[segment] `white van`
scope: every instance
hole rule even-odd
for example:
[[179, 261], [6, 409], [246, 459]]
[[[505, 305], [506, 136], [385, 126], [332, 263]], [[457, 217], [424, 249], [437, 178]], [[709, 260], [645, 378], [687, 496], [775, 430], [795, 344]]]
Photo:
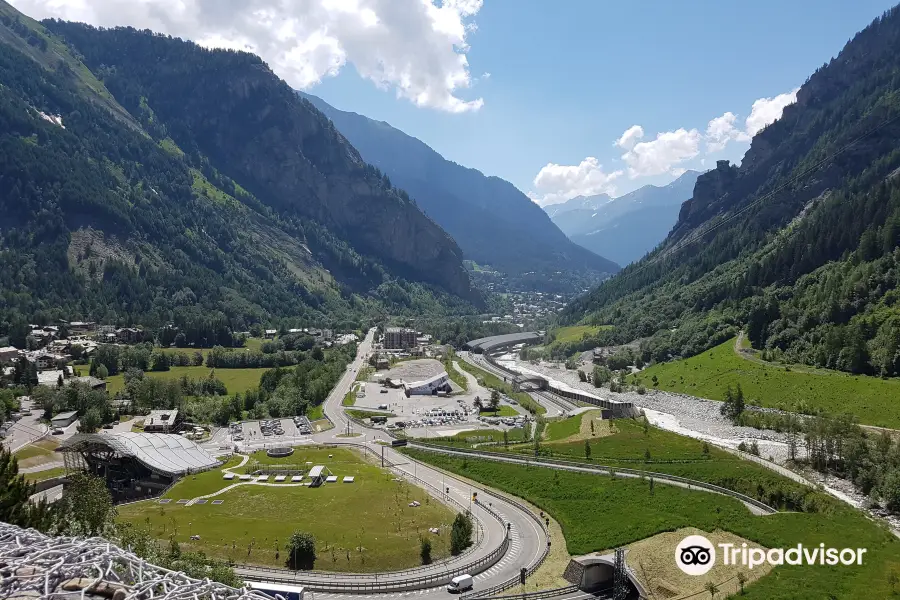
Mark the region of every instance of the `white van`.
[[463, 591], [472, 589], [473, 585], [473, 579], [471, 575], [467, 574], [463, 574], [453, 578], [450, 583], [446, 587], [447, 591], [453, 593], [460, 593]]

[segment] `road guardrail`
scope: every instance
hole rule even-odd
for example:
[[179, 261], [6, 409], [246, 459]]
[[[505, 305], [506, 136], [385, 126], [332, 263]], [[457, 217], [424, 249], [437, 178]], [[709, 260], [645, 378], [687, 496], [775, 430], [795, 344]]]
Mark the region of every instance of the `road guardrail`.
[[563, 467], [575, 471], [592, 471], [604, 474], [618, 474], [634, 477], [650, 478], [662, 482], [671, 482], [730, 496], [744, 502], [752, 505], [769, 514], [778, 513], [776, 509], [756, 499], [736, 491], [709, 483], [669, 474], [603, 465], [593, 465], [559, 459], [541, 457], [533, 458], [511, 453], [494, 453], [468, 449], [443, 447], [423, 442], [413, 442], [409, 446], [427, 451], [449, 454], [463, 454], [497, 462], [502, 462]]
[[[510, 540], [508, 532], [500, 545], [485, 556], [455, 567], [449, 566], [477, 549], [477, 544], [463, 554], [446, 560], [447, 569], [426, 575], [414, 575], [419, 571], [432, 570], [442, 563], [436, 563], [399, 571], [374, 574], [364, 573], [342, 573], [319, 571], [295, 571], [289, 569], [240, 564], [233, 565], [240, 574], [250, 573], [251, 579], [256, 572], [267, 581], [302, 585], [313, 591], [340, 593], [393, 592], [412, 591], [446, 584], [456, 575], [480, 573], [497, 563], [508, 551]], [[404, 471], [401, 476], [412, 480], [426, 488], [438, 499], [450, 503], [464, 512], [469, 512], [462, 504], [427, 482]], [[371, 447], [351, 442], [338, 442], [330, 445], [357, 447], [381, 460], [382, 456]], [[490, 507], [477, 503], [484, 510], [503, 525], [506, 524], [502, 516]], [[486, 539], [482, 523], [474, 518], [482, 539]], [[385, 465], [394, 468], [398, 466], [385, 458]], [[367, 578], [371, 581], [359, 581]]]

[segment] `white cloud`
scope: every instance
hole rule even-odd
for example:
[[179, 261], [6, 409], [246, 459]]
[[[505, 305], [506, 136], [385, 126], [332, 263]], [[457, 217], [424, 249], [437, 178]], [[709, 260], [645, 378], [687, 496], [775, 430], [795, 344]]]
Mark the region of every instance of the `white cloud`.
[[746, 133], [751, 137], [782, 116], [783, 111], [785, 107], [795, 102], [799, 88], [796, 88], [790, 92], [781, 94], [771, 98], [762, 98], [758, 99], [753, 103], [750, 114], [745, 121], [746, 129]]
[[733, 112], [728, 112], [708, 122], [705, 139], [708, 153], [714, 153], [723, 150], [730, 141], [745, 142], [750, 142], [757, 133], [781, 117], [786, 106], [796, 101], [797, 88], [790, 92], [781, 94], [771, 98], [760, 98], [753, 102], [750, 114], [745, 120], [743, 129], [736, 127], [737, 116]]
[[473, 84], [466, 53], [468, 48], [467, 36], [476, 29], [471, 20], [481, 9], [483, 0], [431, 0], [11, 0], [16, 8], [35, 18], [54, 17], [108, 27], [123, 25], [145, 28], [193, 40], [204, 46], [249, 50], [261, 56], [277, 74], [295, 88], [306, 89], [337, 73], [349, 63], [364, 77], [417, 105], [457, 113], [478, 110], [483, 104], [483, 99], [465, 100], [458, 93]]
[[549, 163], [541, 169], [535, 178], [533, 183], [538, 192], [532, 192], [527, 195], [538, 204], [544, 206], [561, 202], [579, 196], [588, 196], [604, 193], [612, 194], [615, 190], [613, 182], [624, 173], [620, 170], [607, 173], [597, 159], [593, 157], [586, 157], [580, 164], [568, 166]]
[[750, 142], [751, 138], [748, 134], [734, 126], [737, 116], [731, 112], [726, 112], [722, 116], [712, 119], [708, 124], [705, 137], [707, 148], [707, 152], [712, 153], [723, 150], [730, 141]]
[[625, 131], [622, 136], [613, 144], [626, 150], [631, 150], [638, 141], [644, 137], [644, 129], [639, 125], [633, 125]]
[[671, 173], [675, 165], [692, 159], [698, 155], [701, 135], [697, 129], [686, 130], [681, 128], [675, 131], [659, 133], [655, 140], [635, 144], [622, 158], [628, 166], [629, 177], [633, 178]]

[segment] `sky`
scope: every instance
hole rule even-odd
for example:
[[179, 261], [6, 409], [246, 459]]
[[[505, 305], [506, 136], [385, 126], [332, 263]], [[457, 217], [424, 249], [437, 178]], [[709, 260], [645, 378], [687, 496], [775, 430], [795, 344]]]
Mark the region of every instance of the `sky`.
[[187, 38], [206, 46], [244, 49], [259, 54], [279, 76], [296, 88], [319, 96], [333, 106], [385, 121], [428, 144], [447, 159], [509, 180], [542, 206], [578, 196], [605, 193], [616, 197], [647, 184], [665, 185], [687, 169], [705, 170], [721, 159], [739, 162], [755, 133], [779, 117], [808, 76], [833, 57], [852, 36], [893, 4], [877, 0], [757, 0], [751, 3], [696, 1], [512, 0], [10, 0], [13, 5], [33, 18], [58, 17], [102, 26], [129, 25]]

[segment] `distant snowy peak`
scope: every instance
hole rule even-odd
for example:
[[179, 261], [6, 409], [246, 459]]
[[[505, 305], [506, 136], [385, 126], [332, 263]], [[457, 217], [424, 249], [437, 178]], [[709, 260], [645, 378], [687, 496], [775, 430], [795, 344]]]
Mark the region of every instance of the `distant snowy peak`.
[[608, 194], [599, 194], [591, 196], [578, 196], [562, 203], [554, 204], [543, 207], [546, 213], [552, 218], [557, 215], [575, 210], [596, 210], [605, 204], [613, 200]]

